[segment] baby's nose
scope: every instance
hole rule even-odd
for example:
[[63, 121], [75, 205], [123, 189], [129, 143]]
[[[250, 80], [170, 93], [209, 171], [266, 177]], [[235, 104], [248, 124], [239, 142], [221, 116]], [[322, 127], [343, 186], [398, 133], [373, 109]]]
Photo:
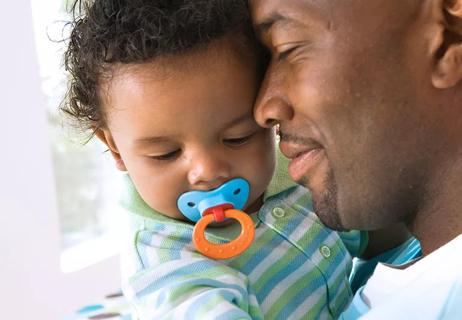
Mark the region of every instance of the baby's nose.
[[196, 157], [193, 161], [191, 168], [188, 173], [188, 180], [191, 185], [204, 188], [205, 189], [212, 189], [218, 187], [228, 179], [230, 178], [230, 166], [228, 162], [220, 157], [212, 154], [208, 154], [198, 157]]

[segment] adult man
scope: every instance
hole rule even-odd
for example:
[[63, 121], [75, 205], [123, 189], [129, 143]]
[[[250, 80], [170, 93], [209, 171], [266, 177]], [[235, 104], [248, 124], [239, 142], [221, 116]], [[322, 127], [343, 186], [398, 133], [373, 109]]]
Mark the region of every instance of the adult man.
[[[356, 297], [353, 305], [356, 315], [366, 313], [371, 317], [422, 316], [433, 318], [450, 317], [462, 303], [462, 277], [458, 271], [462, 269], [462, 162], [462, 0], [251, 0], [251, 8], [256, 30], [261, 40], [272, 52], [272, 59], [255, 110], [256, 119], [263, 126], [280, 125], [281, 149], [291, 160], [289, 172], [293, 178], [311, 189], [316, 212], [327, 225], [338, 230], [355, 228], [373, 230], [398, 222], [405, 222], [414, 236], [420, 240], [424, 258], [404, 270], [391, 269], [381, 265]], [[355, 313], [347, 312], [345, 318]]]

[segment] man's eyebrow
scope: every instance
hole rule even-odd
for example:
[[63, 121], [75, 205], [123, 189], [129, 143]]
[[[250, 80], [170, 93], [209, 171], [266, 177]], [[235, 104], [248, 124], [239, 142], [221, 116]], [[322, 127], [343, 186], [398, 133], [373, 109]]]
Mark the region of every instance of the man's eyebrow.
[[260, 23], [256, 24], [255, 29], [256, 29], [256, 33], [260, 36], [267, 32], [271, 29], [273, 25], [282, 21], [284, 22], [288, 22], [293, 20], [293, 19], [287, 16], [278, 13], [274, 13], [269, 16], [269, 17], [265, 19]]

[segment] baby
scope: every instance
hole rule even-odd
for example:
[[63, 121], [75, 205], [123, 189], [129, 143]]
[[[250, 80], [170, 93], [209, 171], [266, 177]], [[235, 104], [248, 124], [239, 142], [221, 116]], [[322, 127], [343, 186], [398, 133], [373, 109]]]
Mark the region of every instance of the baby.
[[[123, 204], [129, 212], [132, 226], [123, 287], [125, 294], [141, 319], [301, 319], [336, 318], [352, 298], [348, 278], [351, 267], [351, 255], [358, 255], [366, 243], [359, 232], [339, 234], [325, 227], [311, 210], [311, 198], [307, 190], [290, 182], [285, 176], [284, 164], [276, 161], [274, 130], [260, 128], [254, 120], [252, 108], [265, 67], [265, 56], [254, 39], [246, 0], [96, 0], [82, 6], [76, 18], [65, 58], [65, 65], [70, 74], [70, 86], [64, 110], [96, 135], [110, 150], [118, 169], [127, 172], [126, 188]], [[198, 252], [192, 240], [194, 224], [178, 209], [178, 197], [188, 191], [211, 191], [236, 178], [243, 178], [249, 183], [250, 191], [243, 210], [249, 214], [255, 229], [255, 236], [250, 246], [240, 254], [228, 259], [212, 259]], [[239, 224], [229, 220], [205, 231], [207, 238], [212, 243], [224, 244], [235, 239], [241, 231]]]

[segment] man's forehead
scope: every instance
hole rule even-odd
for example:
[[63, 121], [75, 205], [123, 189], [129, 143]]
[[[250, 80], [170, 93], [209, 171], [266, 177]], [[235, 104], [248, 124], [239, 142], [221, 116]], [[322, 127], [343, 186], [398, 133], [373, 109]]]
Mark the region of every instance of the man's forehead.
[[285, 0], [287, 1], [279, 0], [250, 0], [250, 5], [255, 21], [259, 22], [267, 19], [272, 16], [277, 15], [286, 15], [287, 11], [291, 11], [290, 9], [298, 2], [305, 2], [300, 0]]
[[296, 22], [309, 23], [310, 18], [318, 20], [319, 16], [320, 8], [318, 1], [308, 0], [250, 0], [250, 2], [252, 13], [252, 18], [256, 28], [257, 33], [261, 35], [263, 33], [267, 31], [276, 23], [285, 23]]

